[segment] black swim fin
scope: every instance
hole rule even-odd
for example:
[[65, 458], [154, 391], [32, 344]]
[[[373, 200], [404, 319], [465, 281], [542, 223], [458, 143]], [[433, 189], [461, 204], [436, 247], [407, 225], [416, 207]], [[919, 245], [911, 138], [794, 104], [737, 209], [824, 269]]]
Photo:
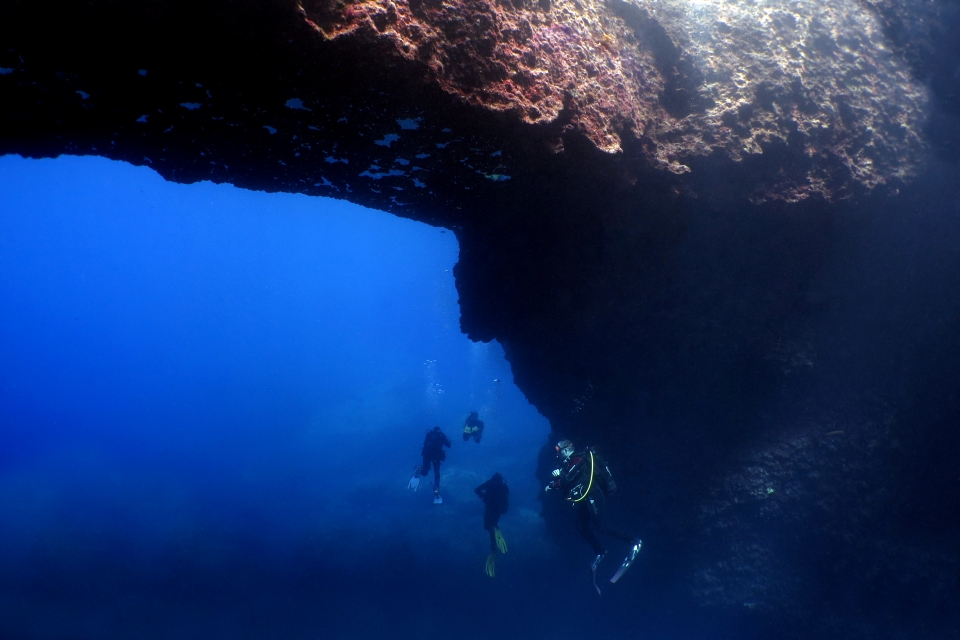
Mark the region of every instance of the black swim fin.
[[625, 559], [618, 570], [610, 579], [610, 583], [616, 583], [630, 567], [641, 549], [642, 543], [638, 538], [634, 543]]
[[596, 555], [596, 556], [591, 564], [591, 569], [592, 583], [598, 594], [598, 596], [602, 595], [600, 589], [596, 583], [596, 572], [597, 568], [604, 556], [605, 555], [601, 553]]
[[420, 476], [421, 466], [417, 464], [413, 475], [410, 479], [408, 483], [408, 489], [413, 489], [415, 492], [418, 488], [420, 483]]

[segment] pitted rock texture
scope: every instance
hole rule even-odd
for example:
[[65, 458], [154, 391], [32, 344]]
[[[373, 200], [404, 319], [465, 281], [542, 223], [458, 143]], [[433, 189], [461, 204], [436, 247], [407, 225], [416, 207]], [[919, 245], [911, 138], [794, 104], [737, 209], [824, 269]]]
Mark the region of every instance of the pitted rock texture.
[[560, 122], [585, 134], [600, 150], [619, 152], [626, 137], [642, 140], [644, 162], [677, 173], [708, 169], [700, 159], [717, 154], [736, 164], [751, 156], [769, 165], [751, 191], [751, 198], [797, 200], [816, 195], [832, 199], [887, 184], [897, 185], [920, 170], [924, 146], [921, 138], [926, 102], [925, 90], [912, 80], [907, 63], [892, 51], [876, 13], [856, 0], [827, 3], [799, 0], [729, 3], [716, 0], [623, 1], [573, 0], [498, 3], [486, 0], [398, 2], [379, 0], [352, 2], [325, 0], [302, 4], [306, 17], [326, 39], [354, 39], [422, 65], [425, 79], [472, 104], [515, 114], [526, 124]]
[[423, 63], [430, 80], [472, 104], [514, 113], [528, 124], [557, 121], [568, 106], [575, 127], [583, 131], [601, 150], [619, 151], [621, 132], [632, 127], [642, 135], [647, 123], [659, 116], [655, 98], [663, 86], [651, 52], [640, 49], [630, 30], [600, 3], [540, 2], [495, 3], [486, 0], [389, 2], [373, 1], [304, 4], [307, 17], [326, 38], [382, 39], [391, 43], [397, 55]]
[[650, 2], [648, 10], [692, 61], [703, 76], [700, 101], [712, 105], [701, 113], [694, 113], [676, 124], [673, 135], [681, 140], [668, 150], [669, 155], [689, 154], [701, 140], [713, 149], [722, 149], [738, 162], [749, 155], [776, 155], [779, 148], [788, 154], [782, 161], [785, 175], [773, 177], [763, 192], [772, 197], [796, 200], [812, 193], [837, 196], [846, 194], [853, 184], [868, 188], [913, 175], [921, 165], [924, 148], [921, 136], [927, 99], [925, 89], [911, 78], [908, 65], [895, 55], [875, 15], [855, 0], [826, 3], [800, 0], [727, 3], [716, 0]]

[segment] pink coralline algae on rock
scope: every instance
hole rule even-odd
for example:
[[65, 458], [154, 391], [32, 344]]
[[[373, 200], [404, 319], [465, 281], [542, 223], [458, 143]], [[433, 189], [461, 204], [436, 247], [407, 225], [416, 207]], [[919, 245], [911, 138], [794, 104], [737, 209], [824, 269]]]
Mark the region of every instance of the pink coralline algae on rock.
[[520, 0], [497, 2], [486, 0], [314, 0], [301, 3], [303, 14], [324, 39], [380, 48], [398, 60], [418, 64], [425, 80], [477, 107], [514, 114], [529, 126], [557, 123], [581, 133], [604, 152], [619, 153], [628, 139], [638, 140], [648, 164], [681, 175], [704, 167], [762, 165], [765, 177], [755, 187], [752, 199], [797, 201], [814, 195], [831, 199], [905, 181], [919, 170], [925, 151], [921, 136], [926, 100], [925, 90], [911, 79], [906, 64], [889, 48], [875, 14], [855, 0], [825, 3], [808, 0], [755, 0], [743, 3], [714, 0]]
[[394, 44], [397, 56], [424, 63], [433, 79], [445, 89], [471, 103], [492, 109], [516, 113], [522, 120], [530, 124], [554, 122], [568, 105], [577, 125], [601, 150], [619, 151], [621, 133], [626, 127], [642, 132], [658, 111], [656, 96], [663, 84], [649, 53], [639, 49], [629, 29], [600, 3], [533, 4], [499, 4], [485, 0], [413, 0], [409, 3], [367, 0], [354, 3], [320, 3], [304, 11], [327, 38], [385, 39]]

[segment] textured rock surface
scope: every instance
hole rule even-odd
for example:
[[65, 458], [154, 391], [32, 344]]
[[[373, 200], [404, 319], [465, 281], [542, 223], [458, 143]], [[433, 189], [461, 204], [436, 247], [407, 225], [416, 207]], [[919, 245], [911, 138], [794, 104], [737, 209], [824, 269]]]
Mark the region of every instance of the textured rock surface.
[[[922, 169], [925, 145], [921, 135], [927, 114], [926, 90], [910, 75], [910, 63], [934, 36], [935, 28], [907, 28], [898, 5], [865, 4], [851, 0], [826, 4], [797, 0], [738, 3], [669, 1], [459, 2], [323, 1], [298, 4], [279, 0], [251, 10], [245, 2], [218, 10], [216, 3], [186, 13], [201, 18], [193, 26], [177, 19], [177, 3], [156, 3], [147, 8], [100, 13], [98, 2], [87, 11], [42, 3], [53, 16], [98, 17], [87, 38], [71, 33], [62, 39], [93, 49], [140, 35], [141, 63], [158, 73], [188, 52], [207, 56], [203, 64], [180, 75], [201, 76], [200, 70], [213, 64], [231, 65], [236, 82], [243, 73], [219, 51], [208, 50], [196, 28], [209, 20], [232, 44], [252, 72], [262, 64], [239, 39], [262, 44], [268, 36], [250, 33], [252, 11], [283, 31], [287, 45], [269, 55], [308, 56], [286, 82], [299, 114], [263, 104], [243, 114], [252, 119], [278, 109], [272, 125], [263, 120], [262, 129], [282, 132], [275, 122], [312, 126], [320, 132], [320, 120], [337, 114], [317, 136], [302, 131], [297, 139], [338, 140], [353, 131], [346, 113], [371, 100], [355, 87], [359, 99], [343, 104], [326, 90], [350, 79], [330, 77], [330, 59], [345, 73], [349, 65], [360, 71], [355, 80], [380, 84], [390, 72], [394, 82], [415, 91], [440, 91], [459, 105], [474, 107], [489, 120], [501, 115], [510, 123], [529, 125], [523, 135], [558, 154], [570, 136], [581, 135], [618, 165], [604, 172], [626, 184], [649, 179], [650, 170], [673, 173], [684, 190], [713, 199], [800, 200], [813, 196], [832, 199], [864, 193], [884, 184], [894, 190]], [[234, 98], [206, 87], [204, 92], [184, 91], [162, 118], [145, 103], [133, 122], [178, 122], [169, 110], [194, 104], [192, 120], [212, 122], [212, 113]], [[38, 51], [28, 60], [19, 55], [30, 43], [6, 49], [4, 82], [23, 87], [24, 73], [33, 78]], [[145, 50], [151, 41], [160, 50], [179, 38], [166, 63]], [[414, 122], [428, 101], [408, 98], [407, 120]], [[138, 25], [166, 21], [170, 42]], [[937, 5], [924, 5], [926, 19], [908, 24], [937, 25]], [[410, 174], [397, 167], [369, 172], [378, 179]], [[734, 191], [713, 189], [718, 173], [738, 184]], [[103, 96], [78, 88], [88, 109], [96, 107]], [[886, 34], [895, 31], [909, 37], [910, 46], [892, 46]], [[26, 10], [15, 3], [5, 9], [12, 27]], [[478, 170], [485, 177], [510, 175], [488, 162]], [[67, 91], [72, 72], [49, 69]], [[108, 24], [116, 24], [122, 33], [99, 33]], [[191, 83], [190, 79], [167, 77], [160, 82]], [[156, 79], [145, 76], [138, 92]], [[48, 38], [60, 21], [53, 17]]]
[[[169, 180], [228, 182], [248, 188], [338, 197], [455, 230], [462, 248], [456, 273], [464, 330], [472, 339], [502, 342], [520, 387], [559, 431], [602, 445], [624, 479], [623, 508], [648, 542], [651, 584], [681, 583], [697, 603], [766, 617], [768, 631], [792, 619], [798, 638], [815, 625], [823, 637], [910, 637], [911, 619], [865, 626], [860, 617], [922, 592], [939, 637], [955, 637], [958, 547], [956, 475], [960, 331], [956, 165], [933, 165], [910, 184], [921, 163], [925, 103], [923, 61], [937, 61], [930, 74], [936, 126], [930, 140], [949, 160], [956, 133], [957, 40], [937, 21], [941, 4], [906, 13], [893, 3], [762, 3], [420, 2], [303, 3], [250, 1], [158, 2], [0, 2], [0, 152], [30, 155], [96, 154], [152, 167]], [[815, 591], [828, 581], [841, 593], [869, 592], [852, 608], [844, 598], [822, 599]], [[900, 199], [882, 198], [899, 187]]]
[[827, 4], [802, 0], [729, 3], [712, 0], [625, 1], [491, 2], [486, 0], [406, 3], [369, 0], [355, 3], [326, 1], [305, 4], [305, 14], [326, 39], [348, 38], [386, 47], [388, 53], [423, 65], [426, 78], [469, 103], [514, 114], [529, 124], [562, 120], [606, 152], [620, 151], [624, 136], [643, 140], [643, 163], [680, 173], [690, 172], [703, 157], [718, 154], [737, 164], [749, 157], [763, 157], [766, 171], [754, 186], [754, 198], [802, 199], [813, 194], [830, 198], [902, 180], [921, 168], [925, 91], [909, 76], [907, 63], [893, 53], [876, 14], [855, 0]]

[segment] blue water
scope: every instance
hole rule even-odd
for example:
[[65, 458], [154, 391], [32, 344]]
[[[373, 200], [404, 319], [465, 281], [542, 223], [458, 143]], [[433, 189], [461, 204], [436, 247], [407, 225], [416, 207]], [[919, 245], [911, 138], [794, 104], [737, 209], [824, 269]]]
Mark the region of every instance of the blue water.
[[[453, 233], [338, 201], [245, 191], [224, 185], [167, 183], [150, 170], [101, 159], [68, 157], [38, 161], [9, 156], [0, 160], [0, 638], [230, 638], [449, 637], [455, 621], [496, 607], [512, 613], [506, 617], [483, 615], [457, 633], [460, 638], [526, 633], [554, 617], [537, 606], [543, 594], [567, 593], [556, 581], [558, 550], [543, 531], [533, 470], [550, 427], [515, 387], [500, 345], [472, 343], [460, 333], [457, 294], [451, 273], [459, 249]], [[511, 511], [500, 522], [512, 552], [500, 559], [496, 582], [482, 574], [488, 541], [473, 488], [498, 470], [512, 487]], [[434, 507], [429, 490], [406, 490], [425, 431], [439, 424], [454, 441], [444, 468], [444, 505]], [[479, 411], [487, 426], [482, 444], [462, 442], [459, 431], [470, 409]], [[590, 593], [579, 573], [573, 602]], [[583, 570], [582, 558], [574, 558], [558, 570]]]

